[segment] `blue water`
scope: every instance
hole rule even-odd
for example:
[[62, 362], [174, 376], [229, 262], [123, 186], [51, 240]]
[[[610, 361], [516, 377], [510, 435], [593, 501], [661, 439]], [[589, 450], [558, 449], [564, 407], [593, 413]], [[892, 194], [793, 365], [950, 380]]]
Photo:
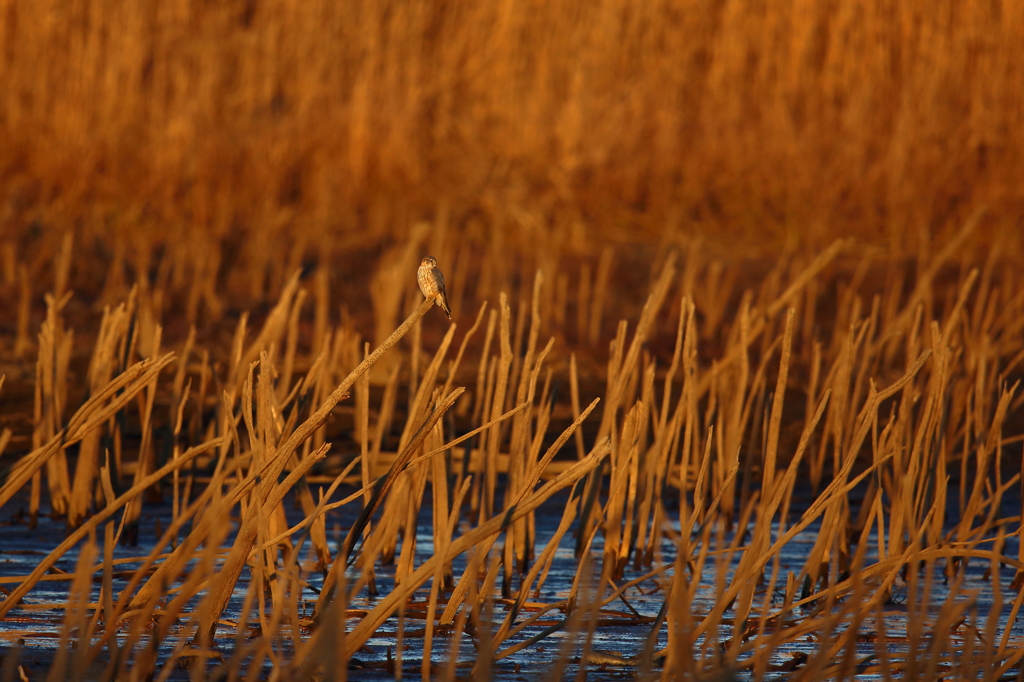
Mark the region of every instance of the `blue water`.
[[[8, 650], [17, 639], [24, 640], [21, 657], [29, 667], [45, 668], [60, 641], [62, 611], [47, 606], [68, 599], [69, 581], [41, 582], [0, 627], [0, 645]], [[40, 515], [37, 529], [29, 529], [23, 517], [0, 515], [0, 577], [24, 575], [64, 537], [64, 522]], [[960, 591], [951, 596], [942, 574], [943, 561], [933, 564], [932, 613], [946, 600], [974, 601], [965, 625], [950, 634], [953, 650], [970, 632], [971, 622], [984, 633], [986, 620], [994, 611], [996, 584], [985, 575], [992, 567], [989, 561], [974, 559], [966, 564]], [[544, 640], [496, 663], [491, 674], [497, 679], [536, 679], [547, 673], [563, 651], [566, 633], [557, 631]], [[385, 662], [400, 655], [396, 648], [399, 619], [392, 616], [356, 656], [349, 679], [394, 679], [394, 673]], [[642, 655], [651, 624], [605, 625], [595, 628], [591, 650], [629, 660]], [[893, 588], [892, 601], [884, 610], [887, 650], [895, 660], [912, 656], [907, 639], [908, 620], [916, 605], [908, 585], [901, 583]], [[564, 600], [580, 566], [574, 555], [574, 528], [563, 537], [541, 594], [528, 600], [548, 603]], [[782, 607], [788, 573], [799, 574], [818, 535], [818, 520], [788, 543], [780, 555], [779, 576], [769, 603], [772, 614]], [[808, 657], [812, 659], [849, 625], [842, 621], [831, 636], [808, 636], [776, 647], [766, 679], [784, 679], [789, 668]], [[139, 547], [114, 547], [114, 559], [137, 557], [148, 552], [157, 540], [157, 529], [166, 527], [171, 515], [170, 506], [147, 506], [139, 526]], [[666, 572], [625, 592], [626, 600], [641, 616], [656, 617], [669, 588], [670, 567]], [[407, 675], [419, 675], [423, 646], [423, 617], [406, 617], [401, 659]], [[1021, 621], [1008, 622], [1015, 591], [1009, 588], [1016, 572], [1009, 566], [998, 570], [998, 584], [1004, 601], [997, 614], [999, 635], [1009, 627], [1011, 642], [1024, 643]], [[717, 604], [715, 558], [709, 557], [690, 609], [696, 623]], [[556, 529], [566, 497], [560, 494], [538, 510], [536, 548], [538, 556]], [[433, 553], [430, 495], [424, 497], [416, 541], [416, 566]], [[328, 537], [333, 555], [358, 510], [354, 504], [327, 516]], [[863, 638], [852, 657], [868, 666], [880, 643], [870, 640], [879, 629], [873, 615], [860, 625]], [[592, 662], [586, 665], [591, 679], [633, 678], [637, 666]], [[503, 643], [501, 649], [533, 636], [567, 616], [557, 608], [544, 616], [542, 621]], [[250, 580], [246, 569], [223, 618], [238, 621]], [[181, 622], [158, 647], [164, 659], [194, 630]], [[450, 635], [435, 637], [431, 661], [441, 669], [450, 658]], [[383, 596], [393, 587], [394, 566], [377, 565], [377, 586]], [[220, 627], [215, 648], [228, 655], [237, 643], [229, 627]], [[469, 636], [461, 637], [458, 658], [468, 666], [476, 660], [478, 654]], [[675, 561], [676, 544], [664, 539], [654, 565]], [[731, 609], [724, 613], [725, 624], [712, 635], [721, 643], [732, 638]], [[571, 646], [573, 660], [564, 675], [575, 676], [583, 646], [580, 636]], [[377, 601], [364, 591], [351, 602], [350, 609], [372, 609]], [[64, 555], [55, 568], [73, 573], [78, 549]], [[877, 537], [871, 533], [864, 565], [877, 562]], [[496, 629], [506, 615], [506, 604], [494, 602], [492, 621]], [[1018, 538], [1008, 537], [1002, 553], [1010, 557], [1019, 556]], [[597, 566], [603, 553], [602, 533], [598, 533], [590, 552]], [[288, 626], [282, 629], [281, 655], [287, 658], [292, 650]], [[1020, 512], [1019, 499], [1004, 499], [1005, 517]], [[305, 590], [303, 607], [308, 616], [316, 599], [315, 590]], [[766, 598], [764, 585], [759, 587], [754, 602], [754, 620]], [[606, 607], [628, 618], [632, 612], [618, 599]], [[737, 552], [731, 563], [721, 565], [727, 585], [741, 553]], [[312, 588], [319, 589], [323, 576], [309, 569], [305, 576]], [[655, 651], [667, 646], [667, 630], [663, 625], [657, 634]], [[452, 562], [455, 579], [460, 577], [467, 558], [463, 555]], [[301, 514], [286, 500], [290, 523], [301, 521]], [[796, 621], [810, 614], [813, 607], [792, 610], [791, 618]], [[413, 600], [425, 605], [429, 594], [429, 581]], [[647, 569], [635, 571], [630, 562], [624, 580], [641, 576]], [[170, 679], [189, 679], [189, 670], [174, 671]], [[115, 571], [128, 571], [139, 564], [115, 565]], [[255, 633], [256, 614], [249, 614], [249, 631]], [[788, 517], [791, 526], [799, 515], [796, 504]], [[93, 586], [92, 601], [100, 599], [98, 579]], [[125, 586], [125, 579], [115, 579], [115, 595]], [[882, 679], [875, 674], [864, 674], [857, 679]], [[532, 614], [526, 610], [519, 615], [518, 623]], [[746, 679], [750, 672], [738, 671], [737, 679]], [[765, 579], [769, 578], [774, 565], [768, 563]], [[696, 642], [698, 650], [707, 643], [703, 637]], [[17, 499], [7, 507], [16, 513]], [[470, 668], [461, 667], [458, 674], [467, 675]], [[773, 524], [773, 541], [780, 528]]]

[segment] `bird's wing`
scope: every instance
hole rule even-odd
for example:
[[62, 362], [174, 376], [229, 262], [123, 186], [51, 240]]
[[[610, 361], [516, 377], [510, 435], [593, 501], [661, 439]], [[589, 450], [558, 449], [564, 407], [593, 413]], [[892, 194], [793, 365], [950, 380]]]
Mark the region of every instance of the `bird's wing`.
[[446, 293], [445, 285], [443, 275], [438, 268], [434, 267], [432, 270], [432, 273], [437, 284], [438, 288], [441, 293]]

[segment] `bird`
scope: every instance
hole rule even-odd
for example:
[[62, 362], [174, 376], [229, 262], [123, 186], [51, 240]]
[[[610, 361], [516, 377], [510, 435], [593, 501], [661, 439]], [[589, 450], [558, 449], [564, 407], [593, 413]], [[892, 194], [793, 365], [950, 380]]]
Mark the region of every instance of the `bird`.
[[417, 280], [420, 290], [427, 299], [431, 299], [444, 310], [449, 319], [451, 319], [451, 312], [447, 297], [443, 275], [437, 267], [437, 262], [433, 257], [427, 256], [422, 259], [417, 272]]

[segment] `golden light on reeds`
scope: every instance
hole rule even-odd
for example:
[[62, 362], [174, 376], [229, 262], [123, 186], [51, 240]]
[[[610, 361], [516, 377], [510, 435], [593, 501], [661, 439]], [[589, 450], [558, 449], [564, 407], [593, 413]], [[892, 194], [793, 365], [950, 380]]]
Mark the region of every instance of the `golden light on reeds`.
[[[321, 279], [289, 278], [250, 341], [244, 314], [215, 366], [193, 327], [180, 342], [181, 356], [161, 352], [160, 318], [154, 315], [145, 343], [137, 291], [102, 312], [91, 348], [79, 353], [51, 293], [39, 338], [34, 444], [9, 470], [0, 501], [27, 495], [33, 514], [45, 489], [50, 511], [62, 499], [71, 533], [26, 576], [7, 576], [0, 617], [41, 606], [30, 598], [39, 581], [67, 580], [61, 637], [78, 647], [52, 661], [57, 671], [92, 670], [110, 680], [138, 667], [160, 676], [186, 660], [200, 676], [257, 674], [264, 662], [306, 676], [341, 669], [385, 623], [399, 619], [394, 666], [415, 666], [423, 677], [451, 679], [460, 667], [460, 641], [471, 632], [479, 651], [466, 671], [481, 679], [556, 634], [564, 643], [554, 665], [616, 666], [673, 678], [736, 670], [760, 678], [781, 665], [777, 652], [811, 635], [829, 644], [791, 664], [793, 674], [838, 677], [857, 671], [929, 679], [961, 673], [992, 679], [1019, 665], [1024, 649], [999, 616], [974, 617], [976, 605], [953, 598], [935, 604], [937, 569], [945, 571], [951, 598], [973, 594], [968, 562], [984, 562], [1001, 609], [1000, 565], [1023, 573], [1024, 563], [1002, 551], [1020, 515], [1004, 516], [1002, 500], [1021, 478], [1008, 453], [1007, 421], [1020, 407], [1015, 384], [1023, 313], [1010, 263], [992, 255], [972, 269], [965, 251], [946, 247], [911, 275], [903, 264], [866, 252], [851, 268], [838, 264], [842, 243], [811, 258], [784, 259], [758, 284], [722, 295], [713, 279], [688, 275], [713, 269], [698, 250], [664, 260], [635, 326], [624, 319], [611, 340], [600, 399], [587, 399], [576, 359], [559, 343], [545, 277], [537, 272], [515, 310], [503, 295], [495, 312], [482, 306], [460, 341], [458, 324], [447, 328], [401, 398], [410, 333], [433, 304], [425, 300], [373, 351], [348, 326], [321, 322]], [[148, 490], [173, 496], [168, 524], [144, 557], [115, 559], [112, 547], [140, 524]], [[560, 600], [543, 601], [541, 587], [574, 528], [580, 569]], [[324, 423], [344, 404], [351, 404], [352, 453], [316, 475], [333, 451]], [[888, 651], [886, 607], [895, 589], [908, 590], [906, 654]], [[624, 656], [594, 646], [604, 623], [616, 620], [638, 628], [642, 649]], [[810, 295], [846, 281], [850, 285], [832, 313], [842, 324], [825, 334], [802, 319], [821, 302]], [[346, 505], [364, 510], [332, 550], [325, 520]], [[557, 499], [565, 502], [551, 538], [538, 545], [536, 509]], [[796, 571], [783, 568], [786, 548], [811, 524], [819, 529]], [[664, 604], [658, 616], [632, 609], [630, 594], [654, 581]], [[875, 287], [870, 308], [859, 292], [868, 270], [917, 286]], [[738, 301], [737, 315], [703, 313], [720, 327], [704, 330], [696, 314], [713, 301]], [[68, 359], [77, 353], [88, 361], [89, 393], [73, 387]], [[433, 557], [414, 552], [422, 516], [432, 518]], [[381, 593], [375, 576], [382, 562], [396, 561], [393, 586]], [[956, 468], [959, 518], [948, 517], [949, 471]], [[878, 645], [870, 658], [853, 654], [865, 627]], [[77, 567], [66, 575], [49, 571], [74, 550]], [[693, 611], [698, 589], [714, 594], [709, 610]], [[304, 519], [289, 523], [283, 504], [293, 497]], [[244, 587], [245, 603], [224, 614], [237, 587]], [[807, 506], [791, 506], [811, 485], [817, 490]], [[368, 607], [352, 608], [368, 591], [379, 595]], [[977, 223], [971, 222], [951, 244], [963, 245]], [[567, 392], [552, 389], [552, 373], [570, 384]], [[128, 657], [107, 654], [116, 636]], [[934, 666], [914, 659], [918, 649], [936, 658]], [[328, 338], [299, 340], [312, 327]], [[663, 356], [651, 352], [659, 338], [667, 344]], [[972, 627], [989, 644], [975, 647]]]
[[[0, 575], [0, 679], [18, 679], [37, 631], [50, 626], [49, 678], [347, 679], [369, 664], [390, 677], [491, 679], [539, 656], [550, 679], [611, 671], [644, 679], [846, 679], [865, 672], [887, 679], [1015, 679], [1024, 665], [1024, 641], [1015, 625], [1024, 599], [1024, 549], [1020, 542], [1024, 288], [1018, 183], [1024, 125], [1024, 22], [1001, 3], [685, 3], [257, 2], [214, 4], [0, 2], [0, 379], [1, 533], [32, 526], [42, 549], [34, 564]], [[453, 325], [416, 289], [415, 267], [427, 252], [444, 264]], [[614, 628], [628, 628], [629, 650], [607, 649]]]

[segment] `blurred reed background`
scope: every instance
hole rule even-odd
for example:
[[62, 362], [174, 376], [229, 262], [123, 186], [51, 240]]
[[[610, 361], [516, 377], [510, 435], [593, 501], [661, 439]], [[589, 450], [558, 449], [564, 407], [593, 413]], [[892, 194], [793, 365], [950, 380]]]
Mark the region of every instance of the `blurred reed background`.
[[[2, 0], [0, 39], [0, 172], [6, 239], [35, 223], [45, 230], [75, 226], [88, 237], [146, 243], [182, 229], [190, 242], [237, 240], [239, 267], [264, 268], [283, 245], [303, 244], [318, 253], [400, 237], [416, 219], [441, 220], [481, 243], [501, 226], [523, 233], [581, 231], [593, 242], [614, 239], [652, 241], [714, 230], [770, 250], [797, 238], [822, 244], [841, 232], [908, 249], [984, 202], [1008, 219], [1020, 216], [1019, 178], [1024, 124], [1024, 19], [1006, 2], [825, 2], [766, 0], [632, 2], [316, 1], [139, 2]], [[532, 241], [511, 239], [514, 250]]]
[[[65, 285], [87, 300], [121, 300], [131, 284], [157, 281], [189, 321], [218, 318], [224, 306], [274, 301], [293, 268], [321, 265], [354, 301], [370, 297], [371, 275], [391, 247], [415, 243], [433, 252], [455, 278], [460, 312], [530, 280], [537, 266], [552, 274], [586, 259], [593, 278], [605, 247], [630, 265], [613, 269], [616, 280], [650, 267], [658, 247], [699, 243], [726, 259], [772, 260], [782, 251], [820, 250], [838, 236], [853, 236], [896, 257], [929, 257], [937, 240], [985, 204], [990, 210], [978, 234], [1008, 233], [1018, 249], [1022, 210], [1018, 170], [1024, 166], [1024, 19], [1004, 2], [743, 2], [330, 2], [47, 2], [0, 1], [0, 246], [3, 250], [1, 300], [14, 311], [20, 276], [32, 287], [36, 320], [42, 314], [40, 284], [54, 281], [58, 243], [73, 231], [75, 257]], [[639, 306], [636, 281], [612, 288], [618, 305]], [[398, 309], [373, 323], [379, 336], [399, 320]], [[433, 225], [428, 233], [413, 231], [421, 220]]]
[[[5, 474], [0, 503], [21, 506], [29, 524], [46, 511], [65, 521], [70, 535], [31, 575], [4, 577], [0, 616], [16, 608], [76, 542], [81, 549], [65, 603], [62, 642], [92, 642], [52, 669], [167, 675], [188, 646], [209, 647], [232, 588], [249, 585], [236, 633], [258, 617], [263, 633], [232, 651], [228, 679], [279, 655], [297, 678], [350, 659], [375, 630], [412, 602], [424, 607], [422, 677], [456, 675], [429, 669], [435, 623], [457, 653], [464, 626], [479, 640], [474, 676], [531, 645], [519, 608], [573, 522], [580, 575], [563, 601], [528, 608], [565, 615], [560, 627], [588, 649], [602, 612], [650, 568], [666, 599], [646, 647], [629, 665], [680, 679], [742, 667], [759, 680], [778, 666], [774, 651], [811, 633], [828, 643], [792, 679], [850, 675], [868, 667], [885, 677], [999, 679], [1019, 669], [1024, 648], [999, 615], [1005, 603], [1015, 619], [1024, 597], [1000, 594], [1000, 566], [1024, 576], [1018, 550], [1020, 515], [1002, 506], [1019, 488], [1023, 330], [1024, 15], [1011, 2], [669, 1], [129, 2], [0, 0], [0, 445]], [[310, 486], [335, 481], [357, 486], [365, 516], [336, 551], [359, 561], [358, 580], [332, 569], [325, 581], [340, 598], [310, 596], [308, 577], [332, 564], [323, 517], [339, 505]], [[133, 543], [142, 508], [163, 495], [172, 499], [171, 528], [114, 594], [114, 541]], [[444, 270], [457, 328], [421, 304], [414, 269], [428, 252]], [[935, 570], [945, 571], [949, 596], [969, 597], [968, 560], [989, 562], [995, 617], [932, 593]], [[912, 654], [890, 659], [884, 612], [894, 584], [912, 584], [905, 635]], [[577, 486], [553, 541], [536, 547], [534, 510], [563, 487]], [[816, 523], [822, 530], [800, 569], [783, 576], [779, 532]], [[373, 586], [377, 560], [406, 581], [358, 619], [343, 608]], [[438, 557], [419, 564], [406, 539], [429, 498]], [[281, 501], [287, 493], [302, 510], [312, 557], [292, 552]], [[716, 575], [717, 601], [708, 614], [689, 609], [703, 572]], [[878, 659], [857, 661], [858, 627], [874, 622]], [[191, 629], [169, 659], [157, 650], [179, 618]], [[113, 632], [100, 617], [130, 633], [123, 658], [105, 659]], [[503, 626], [489, 619], [498, 593], [510, 603]], [[473, 553], [457, 582], [451, 558]], [[789, 502], [810, 495], [798, 522]], [[588, 551], [599, 530], [604, 554]]]

